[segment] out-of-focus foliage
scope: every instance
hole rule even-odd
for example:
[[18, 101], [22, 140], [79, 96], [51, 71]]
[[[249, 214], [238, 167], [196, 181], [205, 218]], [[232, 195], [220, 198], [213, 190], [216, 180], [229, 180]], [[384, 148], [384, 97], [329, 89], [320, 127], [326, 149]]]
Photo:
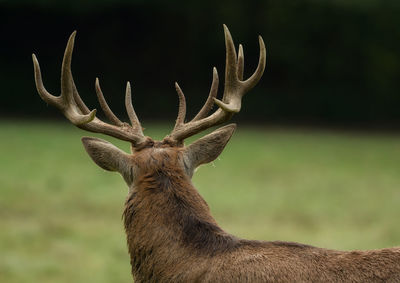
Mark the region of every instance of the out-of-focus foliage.
[[92, 107], [97, 107], [93, 87], [94, 77], [100, 76], [103, 88], [114, 109], [121, 113], [124, 85], [127, 80], [133, 81], [135, 106], [141, 117], [157, 119], [175, 116], [177, 101], [172, 83], [177, 79], [187, 95], [190, 113], [196, 111], [207, 95], [213, 66], [217, 67], [222, 78], [224, 70], [224, 49], [222, 23], [229, 25], [236, 43], [244, 43], [247, 75], [255, 69], [258, 53], [257, 35], [262, 34], [268, 49], [267, 70], [261, 82], [245, 99], [242, 119], [278, 122], [300, 122], [378, 125], [386, 123], [400, 124], [400, 20], [400, 2], [396, 0], [374, 0], [276, 1], [270, 0], [238, 1], [139, 1], [117, 0], [56, 1], [42, 0], [4, 1], [0, 3], [0, 31], [2, 35], [0, 50], [0, 75], [2, 86], [1, 114], [14, 116], [27, 115], [53, 115], [55, 111], [47, 109], [35, 93], [30, 56], [33, 50], [40, 60], [46, 85], [52, 93], [59, 93], [59, 72], [62, 54], [68, 36], [74, 29], [78, 30], [73, 66], [74, 75], [81, 93]]

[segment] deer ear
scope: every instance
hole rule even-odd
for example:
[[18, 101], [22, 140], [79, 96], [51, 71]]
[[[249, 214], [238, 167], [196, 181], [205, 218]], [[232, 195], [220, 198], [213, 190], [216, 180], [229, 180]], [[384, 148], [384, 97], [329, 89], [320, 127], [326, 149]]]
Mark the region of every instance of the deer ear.
[[127, 172], [129, 155], [123, 151], [106, 141], [98, 138], [90, 137], [83, 137], [82, 140], [85, 149], [91, 158], [97, 165], [106, 170], [111, 171], [119, 171], [123, 176]]
[[230, 139], [233, 133], [236, 128], [236, 124], [229, 124], [229, 125], [222, 127], [203, 137], [186, 147], [184, 151], [184, 158], [185, 164], [189, 172], [193, 172], [194, 169], [200, 165], [211, 162], [217, 158], [223, 150], [227, 143]]

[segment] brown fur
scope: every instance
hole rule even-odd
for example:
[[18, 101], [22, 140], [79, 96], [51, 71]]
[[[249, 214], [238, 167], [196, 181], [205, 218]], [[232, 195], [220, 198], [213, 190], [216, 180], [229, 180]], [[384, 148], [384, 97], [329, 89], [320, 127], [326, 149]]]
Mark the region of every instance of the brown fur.
[[137, 169], [136, 176], [131, 186], [131, 191], [127, 199], [124, 214], [124, 218], [133, 276], [136, 282], [400, 282], [400, 248], [395, 248], [370, 251], [358, 251], [346, 252], [323, 249], [301, 244], [284, 242], [267, 242], [243, 240], [224, 232], [217, 224], [211, 215], [207, 204], [194, 187], [186, 171], [181, 148], [154, 142], [150, 147], [146, 147], [133, 154], [131, 161]]

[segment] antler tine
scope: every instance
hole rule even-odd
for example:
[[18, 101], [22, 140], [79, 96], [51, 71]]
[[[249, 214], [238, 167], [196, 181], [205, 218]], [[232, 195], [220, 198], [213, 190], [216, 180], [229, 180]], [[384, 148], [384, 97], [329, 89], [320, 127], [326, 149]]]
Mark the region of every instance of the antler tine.
[[179, 101], [179, 108], [177, 117], [176, 122], [174, 128], [174, 130], [178, 128], [184, 124], [184, 122], [186, 115], [186, 102], [184, 94], [182, 90], [177, 82], [175, 82], [175, 87], [178, 95]]
[[73, 49], [74, 47], [74, 43], [76, 34], [75, 30], [71, 35], [69, 39], [65, 50], [62, 64], [61, 75], [61, 95], [64, 101], [65, 106], [74, 102], [73, 95], [73, 83], [71, 67]]
[[72, 123], [76, 125], [80, 125], [88, 123], [94, 119], [96, 114], [96, 109], [92, 110], [90, 113], [81, 115], [81, 114], [74, 99], [74, 92], [76, 92], [76, 96], [80, 97], [74, 85], [74, 81], [72, 75], [71, 67], [72, 57], [75, 39], [76, 31], [74, 31], [69, 38], [64, 54], [61, 71], [61, 97], [63, 102], [62, 106], [64, 109], [64, 114]]
[[260, 50], [259, 61], [256, 70], [251, 77], [246, 80], [247, 81], [242, 81], [242, 85], [244, 88], [244, 92], [248, 91], [254, 87], [258, 82], [261, 78], [265, 69], [266, 63], [266, 51], [265, 44], [261, 36], [258, 37], [259, 41], [259, 46]]
[[[234, 46], [233, 40], [229, 30], [226, 25], [223, 25], [224, 29], [225, 40], [226, 50], [226, 58], [225, 79], [225, 89], [228, 85], [228, 88], [233, 88], [237, 82], [237, 59], [236, 50]], [[226, 97], [227, 99], [230, 97]]]
[[125, 102], [126, 110], [132, 126], [136, 132], [143, 136], [143, 133], [141, 125], [139, 120], [136, 114], [132, 103], [131, 86], [129, 80], [127, 83], [126, 89]]
[[32, 55], [34, 66], [35, 80], [38, 92], [42, 99], [48, 103], [56, 107], [75, 125], [79, 125], [87, 123], [93, 120], [96, 114], [96, 110], [94, 109], [89, 113], [83, 115], [77, 106], [74, 100], [74, 83], [72, 78], [71, 63], [72, 54], [76, 32], [74, 30], [69, 39], [65, 51], [62, 64], [61, 79], [61, 95], [57, 97], [50, 94], [45, 88], [43, 84], [39, 63], [35, 55]]
[[42, 99], [43, 100], [47, 103], [57, 107], [58, 109], [62, 102], [62, 98], [59, 96], [58, 97], [54, 96], [48, 92], [44, 86], [42, 79], [40, 67], [39, 63], [35, 54], [32, 54], [32, 58], [34, 67], [34, 75], [36, 87], [39, 94]]
[[[70, 121], [79, 128], [92, 132], [105, 134], [119, 139], [131, 142], [135, 146], [140, 144], [146, 139], [143, 134], [142, 130], [137, 127], [133, 128], [126, 123], [121, 122], [113, 113], [106, 102], [99, 86], [98, 80], [96, 80], [96, 92], [99, 98], [100, 105], [109, 119], [117, 125], [108, 124], [95, 117], [96, 113], [95, 109], [90, 111], [79, 95], [72, 76], [71, 67], [72, 55], [76, 33], [74, 30], [69, 39], [64, 54], [61, 73], [61, 96], [53, 96], [46, 90], [43, 84], [39, 63], [35, 55], [32, 54], [36, 87], [40, 96], [43, 100], [59, 109], [64, 115]], [[132, 117], [132, 112], [127, 105], [128, 116]], [[130, 98], [130, 93], [126, 95]]]
[[244, 68], [244, 56], [243, 47], [240, 43], [239, 48], [238, 57], [237, 72], [237, 76], [239, 80], [243, 80]]
[[218, 90], [219, 83], [219, 79], [217, 70], [214, 66], [213, 71], [213, 78], [208, 98], [203, 106], [196, 116], [192, 119], [192, 122], [195, 121], [199, 120], [205, 117], [209, 112], [212, 108], [214, 104], [214, 99], [216, 98]]
[[[248, 79], [243, 82], [244, 60], [244, 54], [242, 45], [239, 45], [239, 50], [237, 55], [231, 35], [226, 25], [223, 25], [225, 38], [226, 52], [225, 83], [222, 101], [214, 98], [218, 87], [218, 79], [216, 69], [214, 69], [213, 83], [211, 89], [209, 97], [206, 103], [195, 118], [191, 121], [180, 125], [180, 127], [175, 127], [169, 137], [178, 141], [181, 141], [208, 128], [225, 122], [231, 118], [234, 113], [238, 113], [241, 108], [241, 100], [244, 94], [256, 85], [264, 72], [266, 59], [266, 52], [264, 43], [260, 35], [259, 37], [260, 53], [258, 65], [253, 75]], [[212, 105], [208, 100], [212, 100], [220, 107], [214, 113], [209, 116], [205, 117], [206, 113], [210, 110]]]
[[89, 109], [83, 101], [80, 96], [77, 89], [75, 84], [74, 81], [72, 81], [73, 85], [73, 97], [78, 107], [83, 114], [87, 114], [91, 112], [90, 111]]
[[123, 121], [122, 123], [119, 118], [115, 115], [108, 105], [108, 104], [105, 99], [102, 91], [100, 87], [99, 80], [100, 79], [96, 78], [95, 83], [95, 89], [98, 99], [100, 105], [104, 113], [110, 121], [119, 126], [123, 125]]

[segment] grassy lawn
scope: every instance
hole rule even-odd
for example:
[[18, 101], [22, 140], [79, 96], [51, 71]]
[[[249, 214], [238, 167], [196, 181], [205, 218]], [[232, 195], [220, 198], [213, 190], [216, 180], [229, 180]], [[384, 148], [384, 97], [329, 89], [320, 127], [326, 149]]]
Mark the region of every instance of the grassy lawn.
[[[400, 245], [400, 135], [393, 135], [265, 128], [247, 128], [241, 125], [219, 159], [212, 164], [199, 168], [193, 181], [210, 206], [214, 216], [224, 229], [238, 236], [254, 239], [295, 241], [334, 249], [371, 249]], [[119, 174], [102, 171], [87, 157], [79, 138], [87, 134], [66, 123], [16, 122], [2, 121], [0, 128], [0, 282], [131, 282], [129, 261], [121, 217], [127, 188]], [[145, 125], [150, 130], [145, 133], [161, 139], [170, 129], [161, 125]], [[114, 144], [128, 151], [128, 144], [110, 139]]]

